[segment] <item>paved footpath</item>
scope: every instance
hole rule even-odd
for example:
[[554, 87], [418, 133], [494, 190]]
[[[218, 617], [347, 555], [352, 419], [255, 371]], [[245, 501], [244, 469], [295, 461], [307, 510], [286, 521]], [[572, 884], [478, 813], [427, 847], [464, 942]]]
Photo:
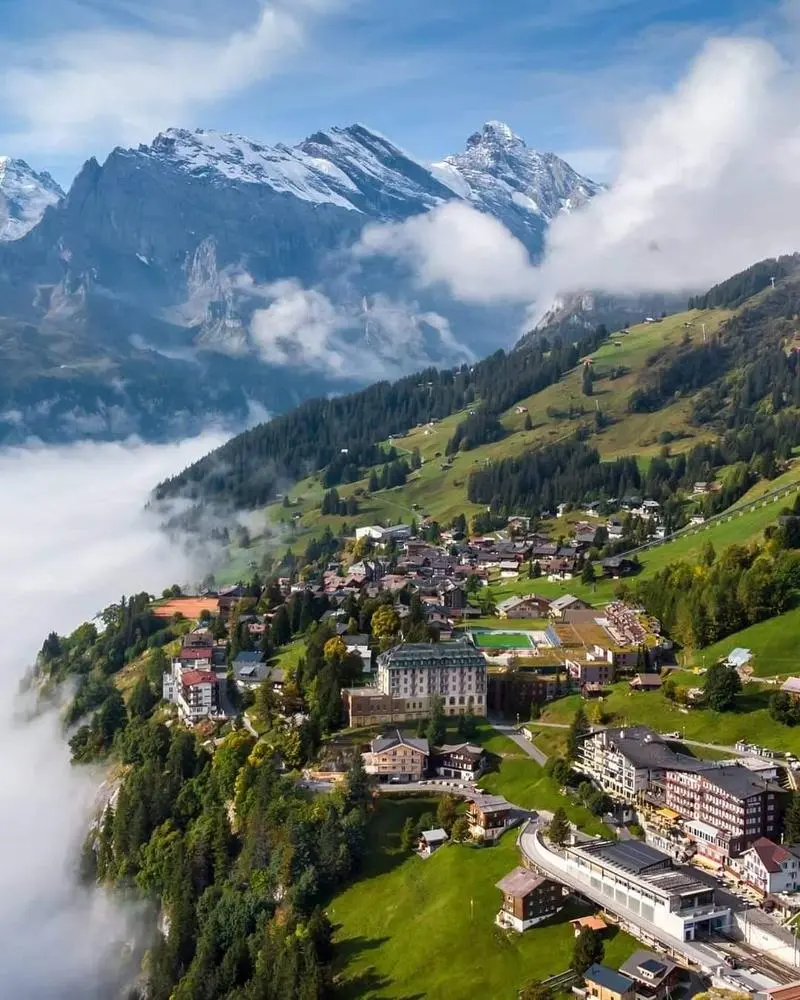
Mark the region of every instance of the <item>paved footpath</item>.
[[514, 725], [507, 724], [491, 718], [489, 721], [493, 728], [510, 739], [516, 744], [530, 757], [543, 767], [546, 763], [548, 758], [546, 754], [538, 747], [530, 741], [525, 738]]

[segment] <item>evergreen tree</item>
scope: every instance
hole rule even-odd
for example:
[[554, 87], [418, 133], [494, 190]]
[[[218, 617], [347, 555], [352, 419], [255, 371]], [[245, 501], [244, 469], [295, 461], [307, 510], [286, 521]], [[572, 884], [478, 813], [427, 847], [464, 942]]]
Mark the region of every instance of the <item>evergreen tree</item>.
[[440, 746], [445, 742], [446, 730], [446, 719], [443, 709], [443, 702], [440, 697], [434, 696], [431, 703], [431, 715], [426, 728], [425, 735], [431, 748], [435, 746]]
[[148, 717], [159, 700], [147, 678], [141, 677], [132, 690], [129, 702], [129, 708], [132, 718], [144, 719]]
[[361, 754], [356, 751], [346, 777], [346, 795], [348, 803], [353, 806], [364, 807], [372, 801], [372, 793], [370, 777], [365, 770]]
[[287, 644], [291, 639], [292, 633], [288, 610], [285, 604], [279, 607], [272, 620], [271, 627], [271, 640], [274, 647], [277, 648]]
[[570, 967], [581, 977], [591, 965], [602, 962], [604, 955], [604, 946], [602, 938], [598, 932], [589, 928], [584, 928], [575, 939], [573, 947], [573, 953]]
[[458, 805], [458, 801], [453, 795], [446, 795], [440, 798], [437, 808], [436, 819], [438, 826], [444, 829], [449, 834], [457, 816]]
[[409, 851], [413, 850], [416, 840], [416, 825], [413, 817], [408, 816], [405, 821], [401, 833], [401, 846], [404, 851]]
[[567, 750], [566, 754], [568, 762], [573, 763], [576, 758], [581, 738], [589, 732], [589, 723], [582, 703], [578, 708], [573, 718], [567, 737]]
[[581, 573], [581, 580], [584, 585], [593, 585], [596, 579], [596, 575], [593, 563], [591, 558], [587, 558], [584, 563]]
[[730, 710], [735, 704], [736, 696], [740, 693], [742, 685], [736, 669], [720, 662], [711, 666], [706, 674], [705, 689], [706, 700], [710, 708], [719, 712]]
[[455, 843], [463, 843], [470, 839], [470, 833], [469, 822], [466, 816], [461, 815], [456, 818], [451, 829], [451, 840]]
[[560, 847], [566, 844], [570, 835], [570, 826], [568, 818], [564, 809], [560, 807], [555, 811], [548, 827], [548, 834], [551, 841], [556, 845]]
[[800, 844], [800, 792], [792, 792], [787, 810], [784, 817], [783, 828], [783, 841], [787, 844]]

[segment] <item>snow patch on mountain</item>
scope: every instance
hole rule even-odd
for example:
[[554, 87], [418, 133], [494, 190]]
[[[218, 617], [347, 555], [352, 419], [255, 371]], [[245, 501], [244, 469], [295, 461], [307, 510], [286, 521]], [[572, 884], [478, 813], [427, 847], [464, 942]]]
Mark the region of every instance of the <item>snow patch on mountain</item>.
[[23, 160], [0, 155], [0, 243], [19, 239], [37, 225], [48, 206], [55, 204], [64, 197], [64, 192], [48, 172], [37, 173]]
[[333, 129], [316, 133], [293, 148], [280, 143], [272, 147], [238, 135], [202, 129], [195, 130], [171, 129], [159, 135], [150, 146], [140, 146], [135, 153], [178, 168], [197, 177], [269, 186], [277, 193], [291, 195], [303, 201], [319, 205], [327, 204], [359, 213], [372, 210], [376, 201], [384, 204], [389, 215], [393, 203], [413, 201], [418, 212], [432, 207], [450, 196], [450, 191], [442, 186], [425, 167], [379, 134], [359, 125]]
[[192, 132], [180, 129], [171, 129], [157, 137], [151, 146], [139, 146], [139, 153], [169, 162], [199, 177], [217, 176], [225, 180], [267, 185], [279, 193], [290, 194], [304, 201], [320, 204], [328, 203], [352, 210], [356, 208], [340, 191], [354, 191], [354, 186], [346, 176], [329, 163], [322, 165], [303, 153], [280, 144], [270, 147], [237, 135], [201, 129]]

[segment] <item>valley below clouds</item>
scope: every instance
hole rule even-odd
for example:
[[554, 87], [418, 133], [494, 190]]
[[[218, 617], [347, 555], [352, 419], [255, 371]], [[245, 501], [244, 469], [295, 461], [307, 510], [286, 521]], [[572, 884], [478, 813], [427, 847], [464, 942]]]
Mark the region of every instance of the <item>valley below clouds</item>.
[[26, 699], [19, 697], [20, 682], [50, 630], [66, 634], [122, 595], [144, 590], [159, 592], [170, 583], [194, 579], [201, 570], [160, 532], [156, 516], [143, 510], [150, 490], [159, 480], [179, 470], [221, 443], [222, 435], [213, 432], [183, 442], [166, 445], [84, 443], [62, 448], [32, 448], [0, 452], [0, 553], [0, 574], [4, 595], [0, 611], [3, 641], [0, 656], [0, 751], [4, 763], [0, 776], [0, 923], [4, 960], [2, 995], [17, 1000], [109, 998], [137, 930], [136, 911], [101, 892], [79, 889], [76, 877], [77, 859], [103, 773], [72, 766], [60, 722], [54, 710], [30, 719]]

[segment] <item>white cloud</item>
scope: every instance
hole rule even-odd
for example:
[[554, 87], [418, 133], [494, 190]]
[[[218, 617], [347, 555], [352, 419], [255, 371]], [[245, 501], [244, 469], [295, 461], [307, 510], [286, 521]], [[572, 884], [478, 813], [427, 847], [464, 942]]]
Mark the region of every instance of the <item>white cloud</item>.
[[365, 381], [398, 376], [438, 358], [446, 365], [474, 359], [472, 353], [457, 341], [446, 318], [434, 312], [421, 310], [417, 304], [394, 300], [384, 295], [365, 297], [357, 304], [336, 304], [319, 288], [307, 288], [295, 279], [283, 280], [264, 286], [256, 285], [248, 274], [240, 274], [236, 282], [239, 289], [268, 302], [267, 306], [255, 310], [250, 323], [250, 335], [254, 348], [264, 362], [310, 369], [337, 377]]
[[176, 445], [81, 444], [61, 449], [47, 448], [12, 451], [0, 455], [0, 473], [4, 486], [0, 498], [0, 584], [5, 595], [0, 605], [0, 759], [0, 816], [0, 937], [3, 942], [3, 995], [28, 1000], [57, 996], [66, 1000], [102, 1000], [117, 993], [108, 986], [133, 932], [134, 913], [101, 892], [78, 890], [74, 877], [75, 851], [82, 841], [99, 775], [72, 766], [57, 718], [46, 714], [33, 723], [22, 722], [14, 715], [17, 684], [50, 630], [68, 632], [124, 593], [159, 589], [192, 576], [186, 555], [169, 544], [142, 508], [153, 485], [222, 442], [218, 436], [209, 435]]
[[361, 256], [382, 255], [401, 259], [412, 267], [418, 287], [445, 285], [455, 298], [471, 304], [483, 304], [526, 301], [530, 299], [535, 280], [535, 272], [526, 249], [498, 220], [465, 204], [453, 201], [440, 206], [426, 214], [414, 216], [404, 222], [372, 225], [366, 228], [356, 251]]
[[82, 150], [87, 143], [129, 143], [149, 140], [159, 129], [182, 123], [195, 112], [283, 69], [287, 57], [299, 51], [305, 43], [308, 23], [330, 6], [335, 0], [277, 0], [263, 8], [255, 22], [247, 28], [221, 35], [195, 19], [193, 31], [186, 24], [184, 34], [166, 34], [148, 27], [131, 30], [101, 26], [49, 37], [33, 45], [8, 47], [4, 53], [6, 62], [0, 80], [0, 101], [19, 122], [18, 134], [4, 138], [9, 147], [36, 150]]
[[544, 306], [557, 293], [597, 288], [612, 292], [669, 291], [703, 288], [763, 258], [800, 248], [800, 128], [797, 117], [800, 81], [797, 64], [786, 64], [769, 42], [754, 38], [719, 38], [706, 43], [684, 80], [670, 93], [648, 101], [632, 121], [620, 155], [618, 173], [610, 189], [573, 215], [560, 217], [550, 229], [536, 297]]
[[264, 294], [272, 300], [266, 308], [256, 310], [251, 321], [251, 336], [263, 361], [275, 364], [303, 364], [312, 368], [322, 367], [337, 375], [346, 374], [342, 352], [334, 348], [334, 339], [347, 325], [345, 319], [325, 295], [314, 289], [306, 289], [294, 280], [283, 280], [265, 287]]

